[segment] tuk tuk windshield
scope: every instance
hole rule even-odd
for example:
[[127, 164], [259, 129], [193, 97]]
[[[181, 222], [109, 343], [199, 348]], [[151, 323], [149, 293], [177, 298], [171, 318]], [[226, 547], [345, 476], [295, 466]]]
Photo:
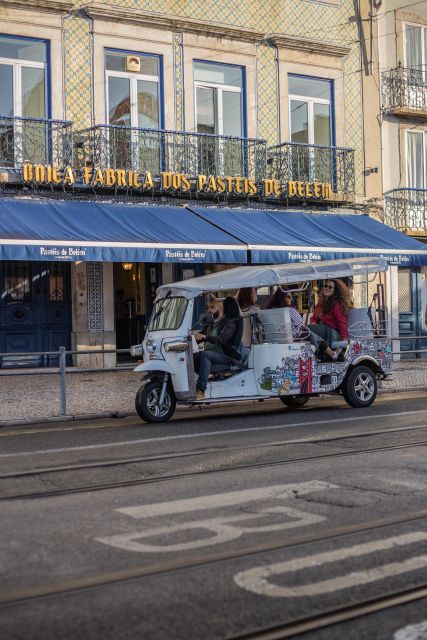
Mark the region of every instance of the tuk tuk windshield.
[[177, 329], [181, 326], [188, 303], [188, 299], [181, 297], [163, 297], [155, 303], [148, 327], [148, 331], [167, 330], [173, 330]]

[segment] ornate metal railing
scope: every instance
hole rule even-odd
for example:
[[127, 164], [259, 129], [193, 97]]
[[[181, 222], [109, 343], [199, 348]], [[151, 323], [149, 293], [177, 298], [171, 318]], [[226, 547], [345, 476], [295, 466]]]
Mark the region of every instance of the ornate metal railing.
[[348, 148], [332, 147], [293, 142], [286, 142], [268, 149], [269, 176], [277, 179], [282, 183], [293, 180], [311, 182], [331, 183], [334, 193], [347, 194], [353, 194], [355, 190], [355, 179], [354, 150]]
[[190, 176], [203, 175], [243, 176], [259, 179], [265, 178], [266, 162], [266, 144], [264, 140], [188, 132], [164, 130], [155, 130], [107, 125], [97, 125], [80, 133], [80, 144], [85, 161], [90, 162], [96, 167], [122, 168], [127, 170], [150, 171], [154, 176], [163, 171], [182, 173]]
[[427, 189], [421, 189], [404, 188], [388, 191], [385, 195], [385, 201], [384, 222], [395, 229], [405, 231], [410, 231], [427, 234]]
[[67, 121], [38, 119], [34, 118], [12, 117], [0, 115], [0, 168], [17, 169], [25, 162], [36, 164], [48, 164], [62, 166], [72, 164], [73, 152], [72, 123]]
[[382, 103], [384, 111], [407, 110], [412, 110], [427, 111], [427, 69], [406, 68], [399, 65], [399, 66], [382, 73], [381, 91], [382, 93]]

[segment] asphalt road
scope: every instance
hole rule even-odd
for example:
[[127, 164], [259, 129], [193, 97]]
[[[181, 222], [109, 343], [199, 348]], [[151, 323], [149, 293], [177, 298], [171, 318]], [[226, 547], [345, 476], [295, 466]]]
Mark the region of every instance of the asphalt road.
[[424, 392], [382, 395], [369, 410], [351, 410], [338, 398], [312, 399], [304, 409], [289, 410], [276, 403], [181, 414], [167, 425], [145, 425], [136, 418], [0, 429], [0, 640], [116, 639], [171, 640], [301, 637], [305, 640], [372, 639], [425, 640], [427, 636], [427, 474], [424, 466], [427, 449], [427, 399]]

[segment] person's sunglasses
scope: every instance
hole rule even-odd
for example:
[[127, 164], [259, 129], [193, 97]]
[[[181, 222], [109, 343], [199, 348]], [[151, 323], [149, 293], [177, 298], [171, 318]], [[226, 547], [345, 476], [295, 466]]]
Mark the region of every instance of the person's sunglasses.
[[326, 289], [331, 289], [333, 290], [335, 286], [336, 285], [323, 285], [323, 288]]

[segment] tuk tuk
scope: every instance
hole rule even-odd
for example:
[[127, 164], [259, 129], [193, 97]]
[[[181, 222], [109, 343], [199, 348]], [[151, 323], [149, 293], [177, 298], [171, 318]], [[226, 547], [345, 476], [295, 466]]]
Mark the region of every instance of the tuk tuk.
[[363, 282], [388, 269], [385, 259], [367, 257], [308, 263], [244, 266], [159, 287], [150, 320], [142, 344], [131, 347], [131, 355], [144, 357], [142, 362], [134, 370], [143, 374], [143, 382], [136, 395], [135, 407], [142, 420], [152, 423], [166, 421], [173, 415], [177, 404], [188, 405], [235, 402], [241, 400], [264, 400], [278, 397], [286, 407], [302, 407], [311, 397], [323, 394], [341, 394], [351, 407], [368, 407], [375, 399], [377, 392], [377, 380], [389, 377], [392, 366], [392, 346], [387, 334], [386, 311], [373, 308], [351, 308], [348, 317], [349, 340], [331, 345], [344, 347], [342, 361], [320, 361], [308, 339], [293, 339], [289, 308], [260, 310], [241, 314], [241, 322], [246, 328], [238, 334], [249, 336], [242, 348], [242, 359], [237, 366], [213, 365], [203, 401], [196, 399], [196, 375], [193, 358], [199, 347], [193, 335], [193, 311], [196, 298], [211, 293], [218, 295], [241, 288], [252, 287], [256, 289], [283, 285], [296, 291], [305, 291], [316, 282], [334, 278], [347, 278]]

